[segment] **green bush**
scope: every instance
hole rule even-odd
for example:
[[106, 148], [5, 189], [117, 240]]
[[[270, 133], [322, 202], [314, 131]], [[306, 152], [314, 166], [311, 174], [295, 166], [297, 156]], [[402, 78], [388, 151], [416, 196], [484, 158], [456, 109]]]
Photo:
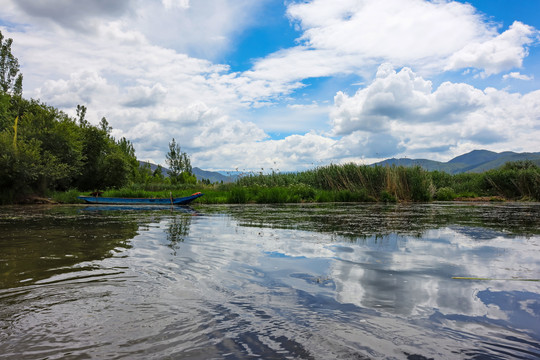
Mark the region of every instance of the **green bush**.
[[386, 203], [393, 203], [397, 202], [397, 201], [396, 197], [385, 190], [382, 190], [380, 194], [380, 200]]
[[454, 200], [457, 196], [451, 187], [442, 187], [437, 190], [435, 195], [435, 199], [441, 201], [450, 201]]

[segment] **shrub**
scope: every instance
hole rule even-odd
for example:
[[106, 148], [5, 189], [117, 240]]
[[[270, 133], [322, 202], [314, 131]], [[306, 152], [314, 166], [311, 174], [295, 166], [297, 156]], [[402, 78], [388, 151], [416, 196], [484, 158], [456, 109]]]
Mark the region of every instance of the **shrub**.
[[397, 201], [396, 197], [387, 191], [386, 190], [382, 190], [380, 194], [380, 200], [386, 203], [390, 203], [389, 202], [393, 203], [397, 202]]
[[442, 187], [437, 190], [435, 195], [435, 199], [441, 201], [450, 201], [454, 200], [457, 196], [453, 190], [449, 187]]

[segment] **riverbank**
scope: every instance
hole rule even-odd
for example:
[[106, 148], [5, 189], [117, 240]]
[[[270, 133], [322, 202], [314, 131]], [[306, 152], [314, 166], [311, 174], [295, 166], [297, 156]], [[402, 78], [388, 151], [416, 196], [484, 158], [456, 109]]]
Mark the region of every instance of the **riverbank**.
[[[289, 191], [292, 189], [277, 188], [263, 189], [249, 189], [239, 187], [228, 191], [208, 189], [200, 189], [204, 194], [204, 196], [194, 201], [193, 204], [264, 204], [307, 203], [350, 203], [354, 202], [363, 203], [396, 203], [399, 201], [392, 199], [380, 200], [364, 197], [362, 193], [356, 193], [348, 191], [306, 191], [302, 193], [297, 191]], [[79, 193], [67, 192], [58, 192], [47, 198], [34, 196], [24, 200], [19, 204], [83, 204], [83, 200], [77, 199]], [[481, 196], [465, 197], [462, 196], [451, 199], [445, 199], [439, 200], [435, 199], [429, 201], [458, 202], [496, 202], [519, 201], [524, 202], [535, 201], [527, 198], [523, 199], [509, 199], [498, 196]], [[129, 196], [120, 190], [111, 193], [105, 192], [103, 196], [119, 197], [168, 198], [168, 193], [165, 197], [162, 192], [146, 192], [140, 196]], [[172, 197], [181, 197], [189, 195], [184, 191], [172, 193]], [[89, 195], [86, 193], [80, 193], [82, 195]]]
[[[110, 197], [143, 198], [164, 198], [188, 196], [195, 192], [203, 192], [204, 196], [196, 200], [196, 203], [209, 204], [245, 204], [304, 203], [355, 202], [390, 203], [444, 201], [540, 201], [540, 167], [530, 162], [518, 162], [504, 164], [501, 168], [480, 173], [465, 173], [452, 175], [444, 172], [434, 171], [429, 172], [419, 167], [395, 167], [371, 166], [351, 164], [326, 166], [298, 173], [278, 173], [250, 175], [239, 178], [236, 183], [218, 184], [209, 184], [203, 181], [195, 184], [173, 184], [165, 182], [149, 182], [101, 191], [99, 196]], [[47, 199], [58, 203], [73, 204], [82, 202], [76, 196], [91, 194], [75, 189], [65, 191], [48, 192], [45, 194], [20, 196], [14, 203], [35, 203], [36, 199]]]

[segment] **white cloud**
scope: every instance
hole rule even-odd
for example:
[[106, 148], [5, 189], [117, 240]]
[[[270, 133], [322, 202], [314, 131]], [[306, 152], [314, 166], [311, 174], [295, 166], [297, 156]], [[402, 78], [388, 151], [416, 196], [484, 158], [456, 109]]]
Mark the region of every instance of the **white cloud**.
[[334, 100], [335, 107], [331, 115], [335, 134], [342, 135], [359, 130], [373, 132], [388, 131], [392, 121], [397, 120], [411, 123], [432, 122], [452, 123], [464, 113], [478, 108], [481, 104], [480, 91], [469, 85], [461, 84], [443, 83], [436, 91], [432, 92], [432, 83], [424, 79], [408, 68], [404, 68], [397, 73], [389, 64], [384, 64], [379, 67], [376, 78], [368, 87], [360, 89], [352, 98], [339, 91]]
[[190, 7], [190, 1], [188, 0], [162, 0], [163, 6], [168, 10], [169, 10], [175, 7], [186, 9]]
[[383, 64], [379, 69], [376, 79], [367, 87], [359, 90], [352, 97], [340, 92], [335, 96], [334, 108], [331, 113], [334, 135], [344, 135], [340, 142], [343, 154], [362, 155], [373, 157], [388, 157], [406, 151], [410, 153], [427, 154], [434, 148], [448, 147], [446, 153], [453, 150], [457, 154], [487, 145], [496, 150], [506, 150], [515, 139], [519, 138], [521, 147], [518, 151], [528, 149], [533, 152], [538, 134], [538, 125], [540, 118], [540, 90], [524, 95], [489, 88], [482, 91], [466, 84], [446, 82], [433, 91], [431, 82], [425, 80], [408, 68], [404, 68], [397, 72]]
[[237, 36], [256, 23], [256, 15], [267, 0], [258, 1], [246, 0], [163, 0], [162, 4], [153, 2], [139, 1], [136, 10], [136, 16], [132, 16], [126, 19], [126, 23], [129, 28], [139, 29], [153, 44], [173, 49], [192, 56], [210, 59], [220, 58], [224, 54], [231, 50]]
[[520, 80], [529, 81], [534, 79], [534, 76], [530, 76], [516, 72], [511, 72], [511, 73], [503, 75], [503, 79], [505, 80], [512, 79], [516, 79]]
[[26, 16], [35, 20], [70, 28], [80, 31], [92, 31], [97, 23], [103, 21], [103, 19], [111, 19], [122, 15], [129, 11], [133, 1], [131, 0], [117, 0], [113, 1], [103, 0], [88, 0], [81, 2], [75, 2], [67, 0], [18, 0], [11, 2]]
[[65, 109], [73, 109], [79, 104], [97, 103], [108, 99], [117, 95], [118, 91], [115, 87], [108, 84], [107, 80], [96, 72], [92, 71], [84, 71], [71, 74], [69, 80], [45, 81], [42, 87], [36, 89], [36, 97], [54, 104], [58, 107]]
[[453, 1], [397, 0], [339, 0], [330, 2], [322, 0], [289, 4], [288, 14], [292, 21], [297, 22], [303, 33], [296, 47], [279, 51], [256, 62], [249, 77], [269, 79], [274, 81], [293, 82], [308, 78], [354, 73], [369, 77], [374, 68], [382, 62], [389, 62], [397, 66], [407, 66], [425, 74], [471, 67], [481, 70], [483, 75], [490, 75], [521, 66], [523, 59], [527, 54], [526, 46], [531, 44], [538, 35], [538, 31], [517, 21], [507, 30], [500, 35], [495, 24], [488, 23], [471, 5]]
[[[214, 169], [274, 167], [283, 170], [296, 170], [322, 163], [352, 161], [404, 154], [424, 154], [432, 159], [435, 148], [440, 156], [454, 155], [488, 144], [492, 150], [535, 150], [537, 145], [540, 104], [538, 91], [523, 95], [492, 89], [481, 90], [464, 83], [445, 82], [435, 88], [427, 76], [437, 72], [465, 67], [467, 72], [490, 74], [506, 71], [505, 79], [526, 79], [526, 75], [508, 71], [520, 65], [537, 33], [535, 29], [518, 22], [502, 33], [467, 4], [449, 1], [397, 0], [352, 0], [295, 2], [288, 6], [288, 15], [303, 33], [296, 46], [280, 50], [256, 61], [250, 70], [242, 73], [231, 72], [229, 66], [209, 61], [230, 51], [236, 36], [254, 24], [265, 1], [199, 0], [123, 1], [113, 4], [107, 1], [91, 0], [78, 10], [70, 1], [28, 1], [0, 0], [3, 13], [0, 18], [14, 25], [1, 29], [5, 36], [14, 38], [13, 51], [19, 59], [24, 77], [24, 96], [40, 99], [73, 115], [77, 104], [87, 105], [87, 119], [96, 124], [104, 115], [113, 127], [115, 136], [125, 136], [133, 141], [139, 158], [162, 163], [170, 140], [174, 136], [192, 156], [194, 165]], [[338, 91], [332, 108], [313, 103], [306, 105], [311, 99], [285, 98], [304, 86], [303, 79], [350, 73], [362, 75], [365, 86], [353, 95]], [[279, 140], [269, 138], [268, 134], [285, 137]]]
[[528, 55], [527, 49], [525, 47], [533, 42], [534, 37], [538, 37], [538, 32], [532, 27], [517, 21], [511, 25], [509, 29], [496, 37], [483, 42], [475, 42], [469, 44], [451, 56], [445, 70], [456, 70], [464, 68], [472, 67], [480, 69], [484, 69], [485, 76], [496, 74], [514, 68], [518, 68], [522, 66], [523, 59]]
[[351, 53], [366, 57], [386, 59], [390, 61], [400, 62], [435, 56], [444, 56], [459, 49], [472, 40], [489, 36], [494, 30], [486, 27], [470, 5], [452, 2], [429, 2], [421, 0], [369, 0], [365, 1], [351, 0], [338, 0], [331, 4], [323, 0], [315, 0], [310, 2], [290, 5], [288, 12], [291, 18], [300, 22], [304, 31], [302, 38], [310, 47], [334, 51], [338, 54]]
[[167, 91], [160, 83], [158, 83], [151, 87], [146, 86], [142, 86], [130, 87], [126, 88], [127, 94], [125, 101], [122, 103], [126, 106], [131, 107], [146, 107], [158, 104], [163, 98], [166, 95]]
[[267, 170], [272, 169], [282, 171], [288, 171], [312, 168], [321, 163], [328, 163], [337, 159], [338, 153], [334, 147], [337, 141], [328, 137], [310, 132], [303, 135], [292, 135], [280, 140], [251, 141], [243, 141], [236, 144], [230, 144], [223, 146], [207, 147], [204, 151], [200, 151], [196, 157], [197, 161], [202, 164], [207, 164], [215, 169], [231, 169], [250, 170], [263, 168]]

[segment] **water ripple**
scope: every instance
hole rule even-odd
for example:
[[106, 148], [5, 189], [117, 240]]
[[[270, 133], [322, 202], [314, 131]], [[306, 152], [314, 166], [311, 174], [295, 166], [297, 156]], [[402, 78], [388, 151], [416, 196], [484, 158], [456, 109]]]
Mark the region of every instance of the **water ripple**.
[[[0, 265], [4, 271], [0, 288], [0, 359], [79, 358], [144, 359], [152, 358], [233, 359], [256, 357], [267, 359], [380, 359], [529, 358], [540, 357], [540, 284], [536, 282], [455, 281], [454, 276], [500, 277], [533, 276], [540, 270], [539, 238], [530, 231], [522, 237], [495, 229], [484, 232], [475, 219], [483, 214], [473, 207], [467, 218], [449, 226], [439, 225], [429, 228], [414, 224], [412, 232], [392, 231], [370, 237], [367, 226], [406, 224], [444, 209], [424, 205], [416, 210], [375, 208], [360, 217], [363, 207], [305, 207], [306, 213], [299, 212], [297, 207], [233, 207], [227, 215], [218, 207], [205, 215], [162, 211], [99, 213], [60, 217], [58, 225], [48, 215], [32, 216], [30, 223], [0, 224], [9, 237], [0, 241]], [[26, 228], [23, 237], [14, 229]], [[504, 213], [498, 204], [497, 214]]]

